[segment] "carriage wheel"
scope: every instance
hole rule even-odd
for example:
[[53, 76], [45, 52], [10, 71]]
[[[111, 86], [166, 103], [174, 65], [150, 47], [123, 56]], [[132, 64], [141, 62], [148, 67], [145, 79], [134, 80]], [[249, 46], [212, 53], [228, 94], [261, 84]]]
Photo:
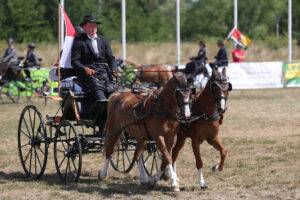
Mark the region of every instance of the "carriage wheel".
[[33, 179], [39, 179], [44, 173], [47, 161], [48, 149], [48, 145], [46, 129], [43, 121], [42, 116], [35, 106], [29, 105], [24, 108], [21, 114], [19, 122], [18, 131], [18, 145], [19, 155], [23, 169], [27, 176]]
[[142, 159], [145, 170], [148, 175], [148, 176], [152, 176], [157, 173], [161, 166], [162, 161], [162, 157], [160, 151], [158, 151], [156, 143], [153, 141], [152, 141], [147, 142], [145, 149], [146, 148], [142, 155]]
[[54, 145], [54, 156], [55, 164], [58, 175], [63, 182], [68, 183], [73, 182], [77, 182], [79, 178], [81, 172], [82, 160], [82, 151], [81, 147], [80, 140], [71, 122], [64, 120], [58, 126], [55, 134]]
[[18, 87], [14, 81], [10, 82], [8, 82], [1, 86], [1, 90], [0, 94], [1, 96], [0, 98], [2, 103], [7, 103], [8, 100], [14, 103], [18, 103], [20, 98], [20, 92]]
[[134, 152], [136, 148], [136, 142], [134, 139], [128, 138], [127, 134], [123, 132], [117, 144], [110, 160], [111, 162], [111, 164], [114, 170], [123, 173], [128, 173], [133, 167], [135, 162], [133, 162]]

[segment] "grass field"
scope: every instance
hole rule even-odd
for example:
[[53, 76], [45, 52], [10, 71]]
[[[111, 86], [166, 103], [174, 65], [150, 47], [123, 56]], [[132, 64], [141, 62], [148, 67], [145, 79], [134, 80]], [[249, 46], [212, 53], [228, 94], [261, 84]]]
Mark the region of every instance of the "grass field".
[[[203, 172], [209, 189], [201, 191], [196, 178], [197, 172], [189, 140], [180, 154], [177, 164], [177, 171], [180, 181], [181, 192], [177, 193], [171, 192], [168, 183], [162, 181], [152, 188], [139, 185], [136, 167], [130, 174], [126, 175], [115, 172], [110, 168], [108, 180], [98, 181], [97, 175], [99, 168], [103, 163], [101, 154], [94, 154], [83, 157], [83, 175], [78, 184], [63, 185], [56, 174], [53, 159], [53, 145], [50, 145], [50, 155], [45, 173], [40, 181], [30, 181], [26, 179], [19, 160], [17, 148], [17, 130], [18, 118], [25, 103], [0, 105], [0, 199], [116, 199], [250, 199], [285, 199], [300, 199], [300, 88], [285, 89], [243, 90], [232, 91], [228, 101], [229, 105], [225, 116], [224, 123], [221, 127], [220, 133], [224, 143], [229, 152], [225, 165], [224, 172], [211, 173], [211, 167], [219, 161], [219, 153], [206, 143], [201, 144], [202, 158], [204, 163]], [[54, 114], [58, 102], [51, 102], [45, 107], [41, 99], [35, 99], [35, 103], [43, 114]]]

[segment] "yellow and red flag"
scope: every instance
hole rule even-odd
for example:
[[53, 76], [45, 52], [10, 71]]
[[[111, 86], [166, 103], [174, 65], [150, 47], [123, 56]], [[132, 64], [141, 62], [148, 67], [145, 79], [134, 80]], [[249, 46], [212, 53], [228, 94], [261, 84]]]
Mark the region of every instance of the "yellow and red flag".
[[228, 33], [227, 39], [231, 39], [236, 43], [240, 45], [245, 48], [249, 47], [251, 44], [252, 43], [251, 39], [250, 39], [240, 32], [237, 28], [233, 28], [229, 34]]

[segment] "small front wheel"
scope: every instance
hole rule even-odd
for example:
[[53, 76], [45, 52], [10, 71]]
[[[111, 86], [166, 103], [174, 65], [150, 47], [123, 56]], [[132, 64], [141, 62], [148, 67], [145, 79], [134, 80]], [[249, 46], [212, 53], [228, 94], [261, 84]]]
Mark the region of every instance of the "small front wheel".
[[82, 161], [82, 151], [79, 137], [78, 136], [72, 123], [64, 119], [59, 125], [56, 130], [54, 142], [54, 157], [56, 169], [59, 177], [64, 183], [77, 182], [81, 173]]

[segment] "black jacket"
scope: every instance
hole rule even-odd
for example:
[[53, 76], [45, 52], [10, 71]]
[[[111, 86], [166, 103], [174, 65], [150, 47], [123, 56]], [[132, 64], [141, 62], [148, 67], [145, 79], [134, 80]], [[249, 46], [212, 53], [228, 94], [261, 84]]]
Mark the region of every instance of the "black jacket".
[[223, 47], [221, 48], [220, 48], [216, 56], [215, 57], [216, 61], [222, 63], [222, 64], [226, 64], [227, 66], [228, 62], [227, 53], [225, 48]]
[[37, 57], [33, 51], [31, 50], [30, 49], [27, 53], [26, 58], [24, 63], [25, 67], [38, 66], [40, 65], [40, 63]]
[[97, 39], [97, 43], [99, 55], [96, 55], [93, 48], [91, 40], [90, 40], [86, 34], [81, 34], [75, 38], [72, 48], [71, 59], [71, 65], [74, 67], [75, 71], [78, 75], [82, 75], [84, 72], [84, 67], [89, 66], [95, 65], [97, 63], [107, 63], [109, 66], [111, 70], [115, 70], [117, 66], [116, 65], [115, 57], [113, 56], [111, 48], [109, 44], [104, 38], [105, 37], [98, 37]]

